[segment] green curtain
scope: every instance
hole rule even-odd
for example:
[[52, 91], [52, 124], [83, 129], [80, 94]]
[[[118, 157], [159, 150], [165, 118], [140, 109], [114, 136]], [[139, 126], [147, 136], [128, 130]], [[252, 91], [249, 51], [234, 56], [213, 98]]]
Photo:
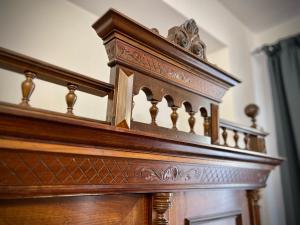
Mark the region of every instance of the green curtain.
[[286, 213], [287, 225], [300, 225], [300, 34], [280, 41], [275, 45], [263, 47], [268, 57], [268, 64], [274, 105], [275, 123], [279, 154], [287, 159], [286, 160], [281, 167], [282, 180]]

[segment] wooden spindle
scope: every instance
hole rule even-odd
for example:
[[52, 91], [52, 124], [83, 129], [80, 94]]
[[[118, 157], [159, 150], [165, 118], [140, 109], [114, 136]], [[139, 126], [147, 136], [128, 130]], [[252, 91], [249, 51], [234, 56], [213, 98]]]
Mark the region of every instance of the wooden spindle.
[[246, 133], [244, 133], [244, 140], [245, 148], [247, 151], [248, 147], [249, 135]]
[[22, 106], [30, 106], [29, 104], [30, 98], [35, 88], [35, 84], [34, 84], [33, 80], [36, 76], [35, 72], [25, 71], [25, 74], [26, 80], [22, 82], [21, 86], [22, 92], [22, 102], [19, 104]]
[[158, 101], [156, 100], [151, 100], [152, 107], [151, 105], [149, 112], [150, 110], [151, 119], [151, 123], [152, 125], [156, 125], [157, 127], [156, 118], [159, 110], [157, 106]]
[[171, 193], [154, 193], [153, 196], [153, 201], [152, 199], [153, 204], [152, 208], [156, 213], [156, 218], [153, 218], [153, 225], [169, 225], [169, 221], [167, 219], [166, 211], [171, 207], [172, 203], [172, 198], [173, 194]]
[[239, 148], [238, 142], [239, 138], [238, 131], [237, 130], [233, 130], [234, 134], [233, 138], [235, 143], [235, 147], [234, 145], [235, 148]]
[[224, 146], [228, 146], [227, 141], [227, 136], [228, 136], [226, 127], [221, 127], [223, 131], [222, 134], [222, 135], [224, 142]]
[[190, 128], [190, 133], [194, 133], [193, 134], [195, 133], [194, 128], [194, 127], [196, 120], [194, 116], [195, 114], [195, 112], [191, 111], [189, 113], [190, 117], [189, 117], [188, 121]]
[[204, 136], [210, 136], [210, 129], [209, 131], [210, 125], [210, 118], [208, 117], [204, 117], [204, 121], [203, 125], [204, 129]]
[[178, 115], [177, 111], [178, 107], [174, 106], [172, 108], [171, 106], [172, 112], [170, 115], [172, 122], [173, 126], [172, 127], [173, 130], [177, 130], [177, 128], [176, 124], [178, 119]]
[[67, 86], [69, 91], [67, 95], [66, 96], [67, 110], [67, 114], [73, 115], [73, 107], [76, 101], [77, 97], [75, 93], [76, 89], [77, 91], [78, 86], [73, 84], [68, 84]]

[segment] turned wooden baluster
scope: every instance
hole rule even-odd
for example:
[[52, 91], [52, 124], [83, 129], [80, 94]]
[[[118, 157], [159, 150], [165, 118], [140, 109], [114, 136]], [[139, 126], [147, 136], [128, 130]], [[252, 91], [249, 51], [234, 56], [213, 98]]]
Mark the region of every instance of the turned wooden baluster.
[[245, 150], [249, 149], [248, 148], [249, 135], [246, 133], [244, 133], [244, 138]]
[[235, 147], [234, 145], [235, 148], [239, 148], [238, 142], [239, 138], [238, 131], [237, 130], [233, 130], [234, 134], [233, 138], [235, 143]]
[[225, 127], [221, 127], [223, 131], [222, 134], [222, 135], [224, 142], [224, 146], [228, 146], [227, 142], [227, 138], [228, 134], [227, 133], [227, 129]]
[[171, 193], [156, 193], [154, 194], [153, 195], [153, 209], [156, 213], [156, 217], [153, 221], [153, 224], [156, 225], [167, 225], [169, 224], [167, 219], [166, 218], [166, 212], [171, 206], [171, 199], [173, 194]]
[[177, 128], [176, 124], [178, 119], [178, 115], [177, 111], [178, 107], [174, 106], [172, 106], [171, 109], [172, 109], [172, 113], [170, 115], [172, 122], [173, 126], [172, 127], [173, 130], [177, 130]]
[[204, 117], [204, 121], [203, 125], [204, 129], [204, 135], [206, 136], [210, 136], [210, 129], [209, 131], [210, 125], [210, 118], [208, 117]]
[[131, 118], [132, 122], [134, 120], [133, 116], [133, 112], [135, 104], [134, 99], [133, 101], [134, 97], [133, 99], [134, 95], [132, 98], [132, 103], [131, 116], [132, 114]]
[[156, 125], [157, 127], [156, 118], [159, 110], [157, 106], [158, 102], [157, 100], [151, 100], [151, 103], [152, 105], [149, 110], [151, 115], [151, 123], [152, 125]]
[[75, 90], [77, 90], [78, 86], [73, 84], [68, 84], [67, 86], [69, 91], [67, 95], [66, 96], [67, 110], [67, 114], [73, 115], [73, 107], [76, 101], [77, 97], [75, 93]]
[[19, 104], [22, 106], [30, 106], [29, 104], [30, 98], [35, 88], [35, 84], [34, 84], [33, 80], [36, 76], [36, 74], [32, 72], [28, 71], [25, 71], [25, 74], [26, 80], [22, 82], [21, 86], [22, 92], [22, 102]]
[[190, 128], [190, 133], [194, 133], [193, 134], [195, 133], [194, 128], [196, 120], [194, 116], [195, 114], [195, 112], [191, 111], [189, 113], [190, 117], [189, 117], [188, 121]]

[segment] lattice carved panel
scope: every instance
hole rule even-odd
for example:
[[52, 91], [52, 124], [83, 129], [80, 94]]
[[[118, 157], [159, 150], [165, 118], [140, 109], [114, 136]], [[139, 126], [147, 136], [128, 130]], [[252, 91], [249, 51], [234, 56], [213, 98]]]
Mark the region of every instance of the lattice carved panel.
[[180, 163], [120, 158], [101, 157], [78, 155], [35, 152], [7, 151], [0, 151], [0, 185], [99, 185], [111, 185], [120, 184], [124, 185], [145, 184], [153, 185], [158, 184], [212, 185], [227, 184], [264, 185], [268, 175], [268, 171], [254, 169], [224, 166], [209, 165], [187, 164]]

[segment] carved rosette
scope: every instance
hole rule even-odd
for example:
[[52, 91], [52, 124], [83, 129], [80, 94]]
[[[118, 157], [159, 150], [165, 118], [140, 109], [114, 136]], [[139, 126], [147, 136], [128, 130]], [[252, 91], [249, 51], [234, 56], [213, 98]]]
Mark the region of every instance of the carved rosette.
[[186, 49], [201, 59], [206, 60], [206, 46], [202, 40], [200, 38], [199, 34], [199, 30], [196, 23], [193, 19], [189, 19], [191, 20], [188, 20], [184, 23], [182, 25], [173, 27], [174, 28], [169, 29], [167, 38], [169, 41]]

